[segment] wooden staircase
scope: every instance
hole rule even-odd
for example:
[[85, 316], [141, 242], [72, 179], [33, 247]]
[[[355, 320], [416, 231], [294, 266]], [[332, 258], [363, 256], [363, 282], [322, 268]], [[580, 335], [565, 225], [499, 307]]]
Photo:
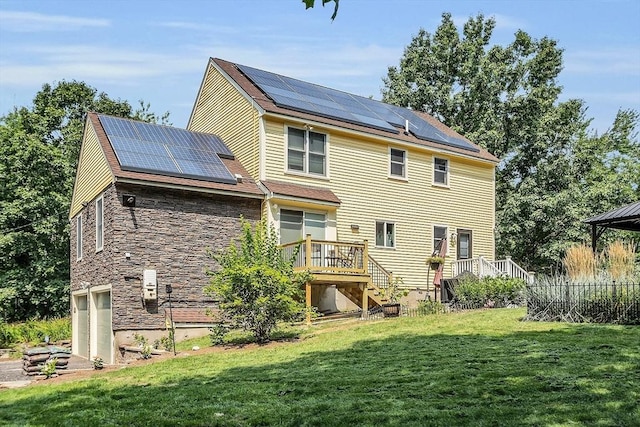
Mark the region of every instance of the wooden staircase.
[[308, 234], [306, 239], [296, 242], [282, 245], [281, 249], [286, 259], [293, 259], [294, 270], [306, 270], [312, 274], [313, 280], [306, 284], [306, 298], [307, 306], [311, 307], [311, 287], [317, 285], [335, 285], [339, 292], [365, 312], [374, 307], [381, 306], [388, 301], [384, 296], [384, 290], [388, 288], [393, 279], [392, 274], [383, 267], [368, 254], [368, 244], [366, 240], [362, 243], [350, 243], [334, 241], [314, 240]]
[[[364, 310], [376, 307], [381, 306], [389, 301], [384, 294], [384, 290], [388, 288], [393, 279], [392, 273], [388, 271], [372, 257], [368, 254], [367, 272], [370, 278], [364, 286], [337, 286], [337, 289], [346, 297], [360, 308]], [[368, 300], [365, 308], [363, 307], [364, 295], [364, 290], [366, 286]]]

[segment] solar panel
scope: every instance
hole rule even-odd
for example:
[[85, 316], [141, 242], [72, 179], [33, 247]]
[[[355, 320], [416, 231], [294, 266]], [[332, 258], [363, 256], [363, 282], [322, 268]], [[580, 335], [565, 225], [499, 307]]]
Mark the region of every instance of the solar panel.
[[277, 74], [237, 64], [238, 69], [243, 73], [280, 107], [316, 114], [325, 117], [360, 125], [393, 133], [397, 133], [399, 128], [404, 129], [406, 121], [409, 120], [409, 131], [420, 139], [434, 142], [475, 152], [479, 152], [478, 148], [463, 139], [446, 135], [424, 119], [408, 109], [384, 103], [371, 99], [328, 88]]
[[192, 132], [186, 130], [102, 115], [97, 115], [113, 148], [121, 168], [125, 170], [196, 179], [222, 183], [236, 184], [236, 180], [219, 157], [233, 158], [233, 154], [219, 138], [214, 135]]

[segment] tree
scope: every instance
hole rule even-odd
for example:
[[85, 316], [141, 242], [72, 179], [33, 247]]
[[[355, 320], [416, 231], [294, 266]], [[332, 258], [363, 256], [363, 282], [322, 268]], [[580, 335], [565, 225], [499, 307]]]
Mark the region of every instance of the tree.
[[[334, 11], [331, 17], [332, 22], [336, 17], [338, 12], [339, 4], [339, 0], [322, 0], [322, 4], [323, 8], [327, 3], [333, 2], [335, 3], [334, 7]], [[315, 0], [302, 0], [302, 1], [305, 5], [305, 9], [313, 8], [315, 4]]]
[[[68, 315], [69, 299], [68, 293], [69, 275], [69, 234], [68, 213], [86, 113], [92, 111], [124, 117], [152, 120], [157, 119], [141, 101], [141, 108], [135, 111], [127, 101], [113, 100], [82, 82], [63, 81], [54, 86], [45, 84], [35, 96], [31, 108], [19, 107], [0, 120], [0, 319], [9, 321], [53, 317]], [[166, 113], [161, 119], [166, 121]]]
[[[585, 116], [586, 108], [582, 100], [557, 101], [562, 89], [556, 81], [562, 67], [562, 52], [555, 41], [546, 37], [536, 41], [523, 31], [516, 31], [514, 41], [504, 47], [490, 44], [495, 21], [480, 15], [469, 19], [459, 33], [449, 13], [444, 13], [439, 27], [433, 35], [421, 29], [404, 51], [399, 67], [390, 67], [384, 80], [383, 101], [428, 112], [466, 137], [484, 147], [502, 160], [496, 171], [497, 209], [497, 255], [511, 255], [527, 268], [540, 271], [551, 267], [570, 243], [587, 237], [582, 220], [603, 211], [637, 198], [638, 178], [638, 143], [633, 130], [638, 120], [636, 112], [621, 111], [611, 130], [599, 137], [586, 131], [590, 122]], [[622, 181], [617, 190], [605, 183]]]
[[293, 266], [297, 253], [287, 260], [278, 246], [278, 237], [273, 227], [268, 227], [264, 220], [256, 224], [254, 229], [247, 220], [242, 220], [242, 231], [237, 242], [233, 242], [225, 252], [210, 255], [220, 266], [220, 270], [207, 272], [212, 276], [210, 285], [205, 288], [205, 293], [218, 298], [225, 318], [235, 326], [250, 331], [259, 343], [267, 342], [278, 321], [286, 321], [296, 319], [304, 310], [301, 293], [302, 285], [311, 278], [308, 273], [294, 273]]

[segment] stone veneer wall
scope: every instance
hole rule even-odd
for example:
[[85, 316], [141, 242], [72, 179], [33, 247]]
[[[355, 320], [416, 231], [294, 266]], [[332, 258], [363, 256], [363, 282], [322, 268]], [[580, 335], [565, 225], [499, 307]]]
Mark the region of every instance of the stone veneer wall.
[[[165, 328], [164, 308], [168, 308], [165, 286], [170, 283], [173, 287], [172, 300], [173, 307], [201, 307], [212, 306], [214, 302], [203, 294], [203, 287], [209, 282], [204, 268], [215, 269], [214, 261], [207, 256], [207, 248], [215, 251], [226, 248], [241, 229], [240, 216], [253, 222], [260, 220], [261, 200], [131, 185], [118, 184], [109, 186], [104, 192], [104, 250], [95, 253], [95, 200], [90, 202], [80, 213], [83, 217], [83, 260], [76, 261], [76, 236], [75, 217], [71, 224], [71, 292], [102, 285], [111, 285], [112, 301], [112, 325], [114, 332], [121, 330], [149, 330]], [[144, 269], [156, 269], [158, 300], [142, 304], [142, 278]], [[136, 199], [135, 209], [122, 206], [122, 195], [134, 195]], [[131, 257], [126, 259], [125, 253], [130, 253]]]

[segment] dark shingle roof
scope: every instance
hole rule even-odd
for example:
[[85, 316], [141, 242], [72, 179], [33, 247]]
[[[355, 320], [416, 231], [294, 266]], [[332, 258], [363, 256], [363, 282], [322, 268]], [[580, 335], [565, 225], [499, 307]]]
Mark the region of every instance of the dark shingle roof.
[[266, 112], [305, 120], [309, 120], [358, 132], [395, 139], [401, 142], [406, 142], [438, 150], [457, 154], [476, 159], [497, 163], [501, 161], [483, 148], [475, 144], [457, 133], [426, 113], [419, 112], [420, 116], [426, 119], [430, 124], [435, 125], [447, 135], [456, 138], [461, 138], [479, 149], [478, 153], [460, 148], [448, 146], [440, 143], [419, 139], [410, 133], [406, 135], [401, 129], [394, 134], [385, 131], [347, 122], [282, 107], [277, 105], [270, 99], [250, 80], [239, 70], [237, 64], [217, 58], [211, 58], [212, 62], [227, 75], [255, 102]]
[[281, 196], [287, 196], [296, 198], [340, 204], [340, 200], [330, 189], [305, 185], [295, 184], [273, 180], [265, 180], [260, 183], [266, 188], [268, 192], [273, 193], [274, 197]]
[[624, 230], [636, 231], [640, 231], [640, 201], [638, 201], [596, 216], [583, 221], [588, 224]]
[[172, 185], [224, 192], [241, 196], [264, 198], [264, 193], [238, 160], [233, 159], [221, 158], [222, 162], [232, 175], [238, 174], [242, 176], [242, 181], [235, 184], [222, 183], [182, 177], [170, 176], [148, 172], [128, 171], [121, 168], [116, 155], [111, 145], [103, 127], [96, 113], [88, 113], [88, 119], [94, 129], [111, 170], [116, 179], [128, 179], [137, 181], [158, 184]]

